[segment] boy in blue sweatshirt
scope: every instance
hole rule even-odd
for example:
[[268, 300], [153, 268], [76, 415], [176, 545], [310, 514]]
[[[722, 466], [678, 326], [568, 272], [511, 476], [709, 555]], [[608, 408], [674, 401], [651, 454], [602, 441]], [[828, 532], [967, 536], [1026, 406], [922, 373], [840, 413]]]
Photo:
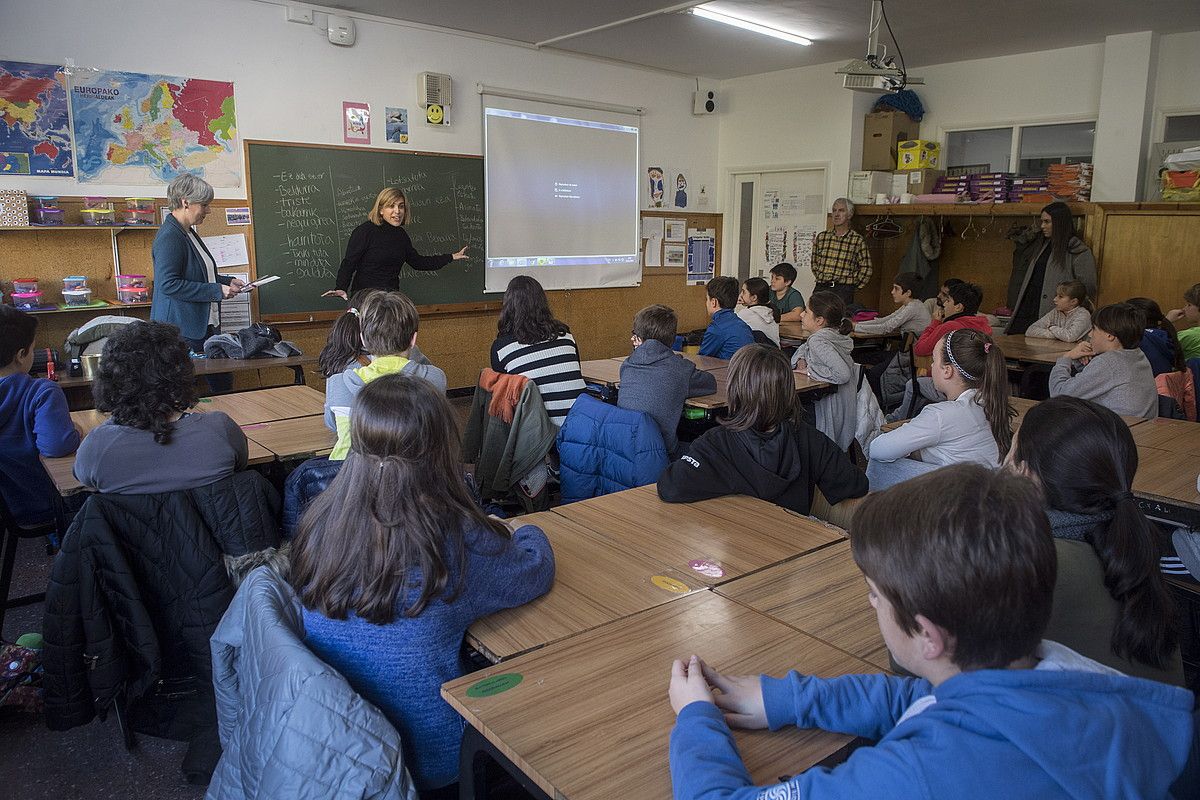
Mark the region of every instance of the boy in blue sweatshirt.
[[[1049, 620], [1056, 573], [1055, 548], [1039, 491], [1029, 479], [1011, 472], [964, 464], [947, 467], [868, 496], [855, 513], [850, 538], [853, 556], [864, 574], [883, 638], [896, 662], [917, 678], [853, 674], [829, 679], [790, 673], [784, 678], [724, 675], [695, 657], [674, 663], [669, 696], [678, 718], [669, 743], [674, 797], [713, 800], [860, 798], [1100, 798], [1165, 797], [1186, 765], [1193, 739], [1192, 694], [1184, 689], [1126, 676], [1041, 637]], [[814, 767], [775, 787], [756, 787], [737, 753], [729, 728], [819, 728], [878, 740], [834, 768]]]
[[72, 454], [80, 444], [80, 436], [70, 417], [65, 396], [61, 388], [50, 380], [33, 378], [28, 374], [33, 362], [37, 319], [8, 305], [0, 305], [0, 492], [18, 523], [27, 526], [54, 518], [53, 499], [56, 491], [45, 470], [38, 461], [39, 456], [58, 457]]
[[740, 347], [754, 342], [752, 330], [733, 310], [737, 303], [740, 287], [736, 278], [725, 276], [712, 278], [706, 285], [707, 296], [706, 305], [708, 313], [711, 319], [700, 345], [699, 354], [728, 360]]

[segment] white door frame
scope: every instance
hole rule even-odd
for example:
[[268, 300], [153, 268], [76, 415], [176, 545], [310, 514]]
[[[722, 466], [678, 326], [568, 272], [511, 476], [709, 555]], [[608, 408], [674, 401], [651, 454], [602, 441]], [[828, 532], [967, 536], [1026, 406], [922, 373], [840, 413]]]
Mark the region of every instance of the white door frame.
[[833, 201], [828, 195], [829, 190], [830, 162], [826, 161], [818, 162], [797, 162], [784, 164], [729, 166], [722, 169], [722, 179], [725, 190], [725, 201], [723, 205], [723, 222], [721, 263], [716, 274], [736, 276], [737, 272], [733, 257], [737, 231], [734, 218], [738, 216], [738, 207], [739, 197], [736, 191], [737, 175], [820, 170], [823, 177], [822, 185], [826, 188], [825, 207]]

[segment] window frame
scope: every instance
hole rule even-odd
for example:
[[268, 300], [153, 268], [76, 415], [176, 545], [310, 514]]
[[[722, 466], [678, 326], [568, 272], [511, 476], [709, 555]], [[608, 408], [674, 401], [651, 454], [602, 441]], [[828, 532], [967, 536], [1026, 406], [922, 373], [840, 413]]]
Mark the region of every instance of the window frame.
[[[999, 171], [1016, 174], [1020, 163], [1020, 147], [1024, 128], [1091, 123], [1094, 127], [1099, 120], [1093, 115], [1077, 115], [1068, 117], [1058, 117], [1047, 119], [1030, 119], [1013, 122], [997, 122], [940, 126], [940, 133], [948, 154], [950, 134], [984, 130], [993, 130], [1009, 128], [1013, 131], [1010, 147], [1008, 168]], [[944, 169], [952, 168], [947, 159], [943, 164]], [[1165, 116], [1161, 126], [1165, 127]], [[1092, 156], [1094, 160], [1094, 146]]]

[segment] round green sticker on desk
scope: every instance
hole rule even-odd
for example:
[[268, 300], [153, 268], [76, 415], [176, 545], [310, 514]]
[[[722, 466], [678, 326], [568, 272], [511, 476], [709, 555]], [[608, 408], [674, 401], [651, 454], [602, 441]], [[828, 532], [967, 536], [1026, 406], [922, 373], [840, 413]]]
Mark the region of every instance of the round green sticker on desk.
[[518, 685], [523, 681], [523, 675], [516, 673], [502, 673], [484, 679], [470, 686], [466, 693], [468, 697], [475, 698], [487, 697], [502, 693]]

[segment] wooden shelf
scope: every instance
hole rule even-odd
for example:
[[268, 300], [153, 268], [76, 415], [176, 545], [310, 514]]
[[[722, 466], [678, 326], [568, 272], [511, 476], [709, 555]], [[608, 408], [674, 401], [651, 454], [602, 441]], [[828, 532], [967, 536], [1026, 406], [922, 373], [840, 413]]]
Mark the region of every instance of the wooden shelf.
[[95, 305], [36, 310], [27, 312], [31, 314], [47, 314], [66, 313], [89, 312], [104, 312], [113, 309], [138, 308], [151, 306], [151, 302], [127, 303], [122, 303], [114, 301], [103, 301], [108, 304], [105, 306], [95, 306]]
[[120, 232], [128, 230], [158, 230], [160, 225], [29, 225], [25, 226], [0, 226], [0, 231], [32, 231], [36, 232], [58, 230], [75, 230], [98, 231]]

